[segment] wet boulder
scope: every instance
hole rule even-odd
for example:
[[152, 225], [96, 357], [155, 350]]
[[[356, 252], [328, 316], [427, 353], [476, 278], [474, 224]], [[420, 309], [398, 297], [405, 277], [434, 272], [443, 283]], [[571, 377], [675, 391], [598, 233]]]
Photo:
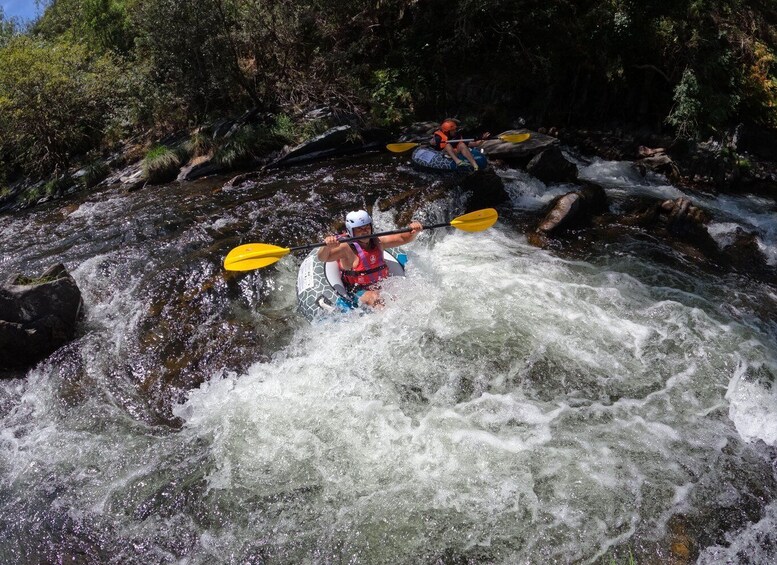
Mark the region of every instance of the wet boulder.
[[732, 266], [741, 271], [759, 275], [768, 274], [771, 270], [768, 264], [766, 256], [761, 250], [758, 243], [757, 235], [751, 232], [747, 232], [741, 228], [737, 227], [734, 235], [733, 240], [730, 244], [723, 247], [722, 251]]
[[56, 264], [45, 271], [40, 277], [33, 279], [20, 275], [12, 276], [4, 286], [0, 287], [0, 369], [28, 368], [46, 357], [58, 348], [74, 338], [77, 322], [82, 313], [82, 297], [75, 281], [62, 264]]
[[702, 231], [708, 235], [705, 225], [709, 220], [707, 214], [699, 208], [693, 205], [689, 199], [682, 197], [673, 200], [666, 200], [661, 205], [661, 218], [671, 233], [678, 235], [693, 235], [698, 234]]
[[397, 141], [402, 142], [429, 142], [440, 124], [436, 122], [426, 121], [415, 122], [406, 128]]
[[669, 179], [675, 181], [679, 180], [680, 176], [680, 170], [671, 157], [662, 150], [650, 150], [644, 147], [640, 147], [642, 158], [634, 162], [641, 175], [644, 176], [650, 171], [663, 175]]
[[509, 197], [506, 191], [503, 180], [494, 171], [482, 171], [469, 175], [460, 181], [461, 188], [469, 193], [469, 197], [467, 201], [467, 211], [472, 211], [485, 208], [497, 207], [507, 201]]
[[314, 161], [320, 159], [357, 153], [372, 150], [382, 149], [389, 140], [388, 133], [382, 130], [371, 130], [357, 131], [349, 125], [341, 125], [330, 129], [323, 133], [287, 151], [284, 155], [267, 165], [267, 168], [281, 167]]
[[214, 160], [212, 156], [201, 156], [193, 159], [181, 168], [176, 180], [179, 181], [190, 181], [211, 175], [225, 173], [228, 169], [226, 167]]
[[527, 166], [527, 171], [533, 176], [547, 184], [554, 183], [573, 182], [577, 180], [578, 176], [578, 171], [577, 166], [566, 158], [558, 145], [552, 145], [535, 156], [530, 160]]
[[716, 260], [720, 255], [718, 245], [709, 233], [706, 225], [709, 221], [709, 217], [705, 211], [693, 205], [690, 200], [684, 197], [672, 200], [658, 201], [652, 200], [639, 206], [627, 213], [619, 220], [619, 224], [639, 226], [666, 240], [669, 244], [682, 242], [686, 250], [694, 248], [702, 253], [706, 258]]
[[592, 183], [587, 183], [578, 191], [570, 192], [561, 196], [553, 201], [548, 212], [538, 226], [537, 231], [542, 234], [557, 233], [566, 228], [589, 224], [593, 216], [603, 213], [607, 210], [607, 198], [603, 188]]
[[492, 138], [483, 142], [481, 147], [490, 159], [499, 159], [511, 163], [518, 164], [524, 166], [535, 156], [541, 153], [550, 147], [560, 144], [558, 139], [549, 135], [531, 131], [526, 129], [517, 129], [503, 132], [499, 135], [530, 133], [531, 137], [526, 141], [519, 143], [511, 143], [499, 140], [497, 136], [492, 136]]

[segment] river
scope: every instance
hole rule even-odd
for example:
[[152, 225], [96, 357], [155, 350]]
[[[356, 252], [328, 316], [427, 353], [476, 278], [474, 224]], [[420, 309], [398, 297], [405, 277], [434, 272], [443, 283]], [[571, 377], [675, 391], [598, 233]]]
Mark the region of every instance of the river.
[[[546, 202], [570, 187], [546, 186], [518, 169], [500, 169], [510, 197], [493, 229], [472, 234], [450, 228], [424, 232], [408, 247], [408, 276], [386, 282], [387, 308], [369, 315], [355, 313], [311, 325], [295, 311], [295, 274], [303, 256], [290, 255], [270, 268], [243, 274], [225, 273], [220, 264], [231, 247], [251, 241], [288, 246], [320, 241], [342, 212], [378, 201], [374, 216], [377, 229], [401, 228], [403, 194], [441, 185], [435, 176], [415, 172], [392, 155], [369, 155], [275, 172], [235, 188], [218, 178], [123, 192], [114, 186], [1, 218], [0, 275], [38, 273], [54, 262], [64, 262], [82, 291], [87, 311], [78, 338], [22, 378], [0, 381], [0, 563], [57, 563], [188, 564], [235, 563], [675, 563], [770, 562], [777, 558], [777, 354], [777, 285], [702, 266], [638, 230], [555, 250], [530, 246], [524, 233]], [[723, 243], [738, 225], [756, 233], [769, 262], [777, 262], [776, 203], [751, 196], [688, 196], [714, 216], [709, 231]], [[633, 193], [673, 198], [684, 194], [658, 176], [641, 177], [626, 163], [576, 158], [582, 177], [604, 185], [614, 211]], [[425, 223], [446, 221], [463, 211], [461, 193], [453, 189], [415, 215]]]

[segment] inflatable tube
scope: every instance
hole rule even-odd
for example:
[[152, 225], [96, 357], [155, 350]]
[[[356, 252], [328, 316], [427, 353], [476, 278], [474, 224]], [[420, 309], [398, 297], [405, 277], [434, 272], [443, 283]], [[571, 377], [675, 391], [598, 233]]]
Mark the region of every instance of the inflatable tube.
[[[427, 146], [419, 146], [413, 152], [411, 156], [411, 161], [417, 166], [424, 169], [443, 171], [453, 171], [472, 172], [472, 167], [458, 167], [453, 159], [449, 158], [443, 151], [439, 151]], [[487, 168], [488, 160], [485, 154], [478, 148], [472, 148], [471, 151], [476, 162], [481, 169]]]
[[[323, 262], [318, 259], [316, 248], [303, 261], [298, 272], [297, 287], [298, 309], [311, 322], [323, 316], [345, 312], [351, 309], [352, 297], [348, 294], [342, 281], [340, 270], [337, 261]], [[393, 248], [384, 250], [384, 259], [389, 269], [389, 276], [404, 276], [404, 265], [407, 259], [406, 254], [398, 249]]]

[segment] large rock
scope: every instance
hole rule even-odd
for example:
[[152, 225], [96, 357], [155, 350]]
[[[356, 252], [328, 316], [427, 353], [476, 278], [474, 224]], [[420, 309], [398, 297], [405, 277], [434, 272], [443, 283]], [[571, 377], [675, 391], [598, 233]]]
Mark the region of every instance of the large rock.
[[509, 200], [503, 181], [497, 174], [490, 170], [488, 171], [483, 171], [468, 175], [460, 181], [461, 188], [469, 193], [466, 207], [467, 211], [472, 211], [484, 208], [497, 207]]
[[547, 184], [552, 183], [575, 182], [578, 177], [578, 170], [575, 164], [567, 160], [560, 148], [556, 145], [552, 145], [531, 159], [527, 166], [527, 172]]
[[192, 181], [207, 176], [226, 172], [227, 168], [216, 162], [209, 156], [202, 156], [191, 160], [188, 164], [181, 168], [176, 180], [181, 181]]
[[676, 182], [680, 180], [680, 173], [679, 169], [672, 159], [662, 150], [654, 150], [653, 154], [647, 154], [642, 158], [634, 162], [641, 175], [645, 176], [649, 170], [665, 176], [671, 181]]
[[758, 239], [756, 234], [751, 232], [747, 232], [738, 227], [735, 232], [733, 241], [722, 249], [724, 253], [733, 267], [743, 272], [761, 274], [765, 274], [771, 271], [765, 255], [761, 250], [758, 244]]
[[75, 336], [76, 324], [82, 312], [82, 301], [81, 294], [74, 280], [61, 263], [48, 268], [39, 278], [33, 280], [19, 275], [13, 276], [0, 290], [0, 369], [28, 368], [46, 357]]
[[551, 136], [525, 129], [505, 131], [499, 135], [530, 133], [531, 137], [527, 140], [521, 143], [512, 143], [501, 141], [495, 136], [483, 143], [481, 147], [490, 159], [499, 159], [508, 162], [516, 162], [520, 164], [528, 163], [532, 158], [552, 146], [559, 144], [559, 140]]
[[266, 166], [269, 168], [279, 167], [304, 163], [326, 158], [379, 149], [383, 148], [388, 140], [388, 133], [382, 130], [371, 130], [357, 131], [349, 125], [343, 125], [332, 128], [321, 134], [291, 149], [281, 157]]
[[603, 188], [592, 183], [586, 183], [581, 190], [565, 194], [555, 200], [551, 205], [549, 211], [539, 225], [536, 231], [542, 234], [557, 233], [563, 229], [588, 224], [593, 216], [606, 212], [608, 206], [605, 192]]
[[671, 233], [682, 236], [695, 235], [702, 233], [709, 237], [705, 224], [708, 223], [709, 219], [706, 213], [692, 204], [690, 200], [684, 197], [681, 197], [674, 200], [665, 200], [661, 205], [662, 219]]
[[741, 125], [736, 128], [732, 141], [735, 151], [748, 153], [770, 161], [777, 161], [777, 130], [753, 125]]

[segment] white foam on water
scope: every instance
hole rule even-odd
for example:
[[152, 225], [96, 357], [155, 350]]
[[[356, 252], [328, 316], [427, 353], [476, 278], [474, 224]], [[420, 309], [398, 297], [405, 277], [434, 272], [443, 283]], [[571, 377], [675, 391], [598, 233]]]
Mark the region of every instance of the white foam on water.
[[731, 358], [757, 355], [757, 349], [739, 347], [741, 328], [719, 323], [697, 308], [655, 298], [654, 291], [624, 273], [598, 272], [587, 265], [561, 261], [500, 230], [479, 234], [450, 233], [431, 244], [427, 238], [411, 245], [408, 278], [388, 280], [384, 292], [392, 298], [385, 310], [366, 315], [354, 314], [304, 328], [271, 362], [254, 365], [247, 373], [215, 379], [193, 392], [176, 413], [186, 422], [186, 431], [209, 442], [217, 466], [207, 477], [211, 495], [234, 501], [251, 491], [263, 499], [287, 498], [303, 505], [278, 521], [256, 506], [250, 520], [254, 527], [274, 529], [276, 549], [288, 559], [303, 558], [312, 547], [371, 562], [386, 562], [452, 547], [460, 551], [499, 551], [508, 561], [537, 559], [542, 555], [587, 560], [601, 557], [648, 522], [655, 536], [663, 535], [672, 512], [686, 508], [694, 453], [722, 450], [728, 421], [715, 416], [731, 374]]
[[586, 166], [579, 167], [579, 179], [588, 180], [602, 185], [612, 196], [641, 195], [672, 199], [686, 195], [680, 190], [667, 183], [666, 179], [661, 175], [649, 172], [643, 177], [632, 161], [607, 161], [596, 157]]
[[555, 198], [571, 191], [573, 187], [567, 184], [560, 184], [547, 186], [540, 180], [521, 170], [511, 169], [498, 172], [504, 183], [505, 189], [512, 204], [517, 210], [532, 211], [541, 210]]
[[[747, 441], [753, 441], [760, 440], [771, 446], [777, 445], [777, 386], [773, 380], [766, 382], [751, 381], [747, 379], [748, 363], [741, 362], [728, 386], [726, 397], [729, 401], [729, 416], [736, 426], [738, 433]], [[771, 375], [776, 375], [775, 367], [771, 367]]]
[[[662, 543], [673, 515], [693, 513], [698, 482], [727, 445], [773, 439], [774, 402], [762, 368], [774, 366], [772, 346], [756, 329], [726, 319], [702, 296], [651, 285], [639, 277], [657, 267], [645, 262], [631, 273], [553, 256], [498, 226], [483, 232], [465, 233], [451, 229], [424, 233], [408, 247], [408, 277], [385, 282], [386, 308], [368, 315], [357, 312], [311, 325], [301, 322], [288, 346], [239, 374], [215, 374], [174, 410], [185, 424], [180, 432], [162, 433], [127, 414], [122, 396], [132, 394], [132, 386], [112, 382], [124, 352], [145, 307], [138, 295], [143, 271], [117, 285], [128, 264], [143, 263], [142, 252], [131, 249], [86, 260], [73, 271], [90, 308], [79, 374], [87, 399], [68, 404], [55, 366], [43, 366], [22, 383], [2, 385], [14, 401], [2, 414], [0, 457], [5, 492], [36, 494], [40, 508], [64, 507], [71, 516], [91, 516], [117, 539], [138, 541], [152, 562], [171, 562], [170, 541], [193, 540], [184, 563], [203, 563], [261, 555], [277, 562], [433, 562], [444, 556], [482, 562], [599, 562], [625, 543]], [[267, 309], [288, 312], [294, 301], [295, 261], [290, 257], [275, 270]], [[203, 491], [193, 488], [194, 508], [167, 502], [171, 485], [200, 484]], [[519, 175], [514, 181], [530, 206], [543, 195]], [[394, 214], [375, 212], [376, 229], [393, 229]], [[747, 547], [753, 537], [744, 532], [731, 543]], [[617, 165], [608, 174], [626, 178], [630, 173]], [[245, 276], [239, 284], [246, 290], [257, 281]], [[725, 487], [746, 491], [745, 483]]]

